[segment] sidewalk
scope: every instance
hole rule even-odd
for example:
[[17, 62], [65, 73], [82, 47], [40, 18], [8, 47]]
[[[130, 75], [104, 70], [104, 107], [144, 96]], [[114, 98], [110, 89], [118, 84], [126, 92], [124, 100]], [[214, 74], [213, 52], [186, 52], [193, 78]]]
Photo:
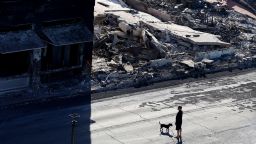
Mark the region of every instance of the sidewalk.
[[20, 91], [8, 93], [0, 96], [0, 110], [15, 109], [31, 105], [35, 105], [40, 104], [40, 105], [47, 104], [50, 102], [54, 103], [61, 102], [66, 103], [66, 104], [72, 100], [76, 99], [80, 103], [82, 98], [86, 98], [86, 95], [90, 96], [90, 103], [95, 100], [107, 98], [120, 95], [136, 93], [138, 92], [151, 90], [156, 89], [161, 89], [184, 83], [188, 83], [194, 81], [199, 81], [207, 79], [214, 79], [217, 77], [233, 76], [238, 75], [243, 75], [255, 71], [255, 67], [250, 69], [242, 70], [235, 70], [232, 72], [222, 71], [210, 74], [207, 74], [206, 78], [194, 78], [188, 77], [184, 79], [158, 79], [160, 78], [155, 79], [151, 79], [147, 81], [148, 85], [141, 85], [140, 87], [136, 87], [137, 83], [130, 83], [130, 85], [126, 84], [113, 87], [105, 87], [95, 86], [91, 84], [91, 92], [85, 91], [90, 85], [86, 85], [83, 83], [76, 84], [76, 85], [71, 82], [66, 83], [60, 83], [57, 85], [51, 85], [52, 89], [49, 92], [49, 87], [43, 86], [40, 88], [40, 92], [38, 92], [38, 95], [33, 94], [32, 89], [28, 89]]
[[42, 104], [51, 101], [51, 102], [64, 101], [70, 99], [77, 98], [85, 95], [89, 95], [91, 93], [85, 90], [88, 89], [89, 85], [85, 83], [82, 82], [80, 83], [76, 81], [71, 82], [69, 81], [70, 82], [65, 82], [52, 84], [48, 85], [41, 85], [39, 89], [35, 92], [30, 88], [10, 92], [2, 93], [0, 96], [0, 110], [14, 109], [16, 108], [23, 107], [25, 106], [34, 104], [34, 105], [38, 104]]

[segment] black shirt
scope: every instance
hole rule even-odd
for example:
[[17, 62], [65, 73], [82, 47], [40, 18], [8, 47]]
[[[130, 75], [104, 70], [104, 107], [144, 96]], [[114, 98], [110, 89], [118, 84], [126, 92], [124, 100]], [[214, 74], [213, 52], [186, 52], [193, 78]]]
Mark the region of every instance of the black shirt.
[[182, 122], [182, 119], [183, 111], [181, 110], [180, 109], [176, 116], [176, 125], [180, 124], [181, 126]]

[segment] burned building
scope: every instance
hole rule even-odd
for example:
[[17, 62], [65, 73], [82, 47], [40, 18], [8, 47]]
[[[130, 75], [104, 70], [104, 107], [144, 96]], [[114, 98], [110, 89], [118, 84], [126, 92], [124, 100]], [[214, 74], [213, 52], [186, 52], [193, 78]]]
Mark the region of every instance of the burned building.
[[0, 92], [26, 88], [30, 87], [32, 88], [39, 87], [43, 84], [53, 83], [57, 81], [72, 79], [76, 79], [80, 80], [85, 77], [90, 75], [92, 57], [93, 23], [94, 15], [93, 15], [95, 0], [89, 0], [86, 1], [82, 0], [15, 0], [11, 1], [7, 0], [1, 0], [0, 3]]
[[144, 25], [148, 27], [150, 29], [156, 31], [160, 31], [160, 34], [162, 34], [162, 37], [166, 37], [166, 39], [170, 39], [167, 41], [170, 41], [178, 47], [179, 52], [186, 52], [190, 54], [195, 57], [195, 59], [201, 60], [205, 58], [214, 59], [218, 58], [225, 55], [232, 55], [234, 52], [234, 50], [229, 43], [220, 40], [221, 37], [217, 35], [212, 34], [198, 31], [192, 29], [186, 26], [183, 26], [172, 23], [149, 23], [144, 23]]

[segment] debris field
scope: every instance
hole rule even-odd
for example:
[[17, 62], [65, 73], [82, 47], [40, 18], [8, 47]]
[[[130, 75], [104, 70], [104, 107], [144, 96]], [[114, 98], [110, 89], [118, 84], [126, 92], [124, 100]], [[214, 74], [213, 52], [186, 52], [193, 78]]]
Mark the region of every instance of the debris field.
[[194, 1], [190, 0], [123, 0], [96, 0], [95, 8], [94, 35], [93, 65], [92, 72], [92, 89], [100, 88], [113, 89], [129, 87], [133, 86], [137, 87], [155, 82], [164, 80], [177, 79], [189, 77], [201, 77], [208, 73], [213, 73], [219, 71], [231, 71], [234, 69], [242, 69], [256, 66], [256, 30], [255, 3], [252, 1], [242, 3], [235, 1], [240, 6], [248, 11], [252, 15], [247, 15], [230, 7], [227, 2], [211, 0], [198, 0]]

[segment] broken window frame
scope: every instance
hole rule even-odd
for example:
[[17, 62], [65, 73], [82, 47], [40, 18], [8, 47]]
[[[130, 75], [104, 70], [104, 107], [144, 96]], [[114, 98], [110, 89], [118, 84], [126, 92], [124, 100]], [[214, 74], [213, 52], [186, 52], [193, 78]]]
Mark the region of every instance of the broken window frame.
[[[31, 51], [22, 51], [13, 53], [0, 54], [0, 64], [1, 68], [0, 75], [0, 79], [6, 79], [18, 77], [25, 76], [29, 76], [29, 75], [31, 68], [31, 60], [30, 62], [31, 56]], [[11, 67], [9, 66], [9, 69], [7, 65], [10, 65], [11, 63], [12, 65]], [[8, 69], [9, 70], [5, 70], [5, 68], [8, 68]], [[2, 74], [4, 73], [4, 70], [6, 74]]]
[[[40, 73], [43, 74], [47, 74], [59, 72], [64, 71], [70, 71], [70, 70], [82, 68], [82, 64], [81, 57], [82, 53], [81, 50], [83, 47], [83, 45], [81, 44], [72, 44], [74, 45], [62, 46], [58, 47], [54, 46], [50, 46], [46, 49], [43, 50], [42, 55], [42, 68]], [[54, 49], [61, 49], [61, 55], [59, 59], [56, 61], [62, 61], [61, 64], [52, 64], [54, 63], [53, 60], [54, 55], [53, 52]], [[75, 47], [77, 50], [77, 63], [73, 64], [75, 63], [72, 64], [71, 59], [71, 49], [73, 49], [72, 46], [77, 46]], [[65, 49], [68, 48], [69, 48], [69, 60], [68, 65], [65, 61]], [[48, 62], [47, 60], [48, 58]], [[65, 63], [67, 64], [64, 64]]]

